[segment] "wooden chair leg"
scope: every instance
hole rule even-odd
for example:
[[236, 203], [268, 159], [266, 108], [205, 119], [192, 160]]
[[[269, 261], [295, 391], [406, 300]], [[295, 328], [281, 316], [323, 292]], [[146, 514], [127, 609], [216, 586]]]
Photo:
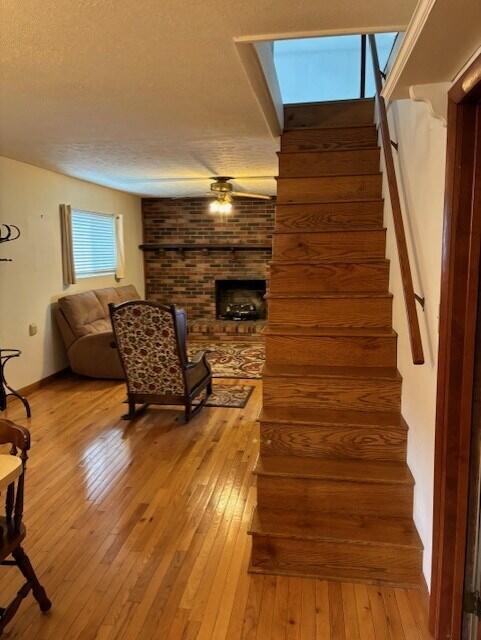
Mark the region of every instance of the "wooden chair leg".
[[31, 586], [28, 582], [21, 586], [17, 593], [15, 597], [10, 603], [7, 607], [0, 609], [0, 635], [2, 635], [4, 629], [7, 624], [11, 621], [18, 609], [23, 599], [27, 596], [31, 589]]
[[136, 413], [136, 406], [135, 402], [128, 398], [127, 402], [128, 404], [128, 413], [123, 415], [121, 419], [128, 420], [132, 419], [135, 417]]
[[185, 408], [185, 423], [188, 423], [190, 420], [192, 416], [192, 405], [191, 401], [186, 401]]
[[188, 423], [192, 417], [198, 414], [205, 405], [209, 396], [211, 392], [207, 386], [206, 388], [206, 392], [205, 396], [198, 404], [194, 406], [191, 400], [186, 400], [185, 411], [185, 422]]
[[33, 595], [37, 601], [42, 612], [48, 611], [51, 607], [51, 602], [48, 598], [45, 590], [38, 580], [34, 570], [27, 555], [21, 546], [19, 546], [11, 553], [16, 562], [18, 567], [32, 589]]
[[121, 416], [123, 420], [131, 420], [137, 417], [147, 409], [149, 405], [148, 403], [144, 403], [137, 407], [135, 402], [129, 398], [125, 401], [128, 405], [128, 413]]

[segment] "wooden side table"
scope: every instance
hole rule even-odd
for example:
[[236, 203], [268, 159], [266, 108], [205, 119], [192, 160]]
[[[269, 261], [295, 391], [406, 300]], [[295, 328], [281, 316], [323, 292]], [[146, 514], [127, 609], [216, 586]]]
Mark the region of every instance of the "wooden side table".
[[18, 349], [0, 349], [0, 411], [6, 410], [7, 404], [7, 399], [9, 396], [13, 396], [19, 399], [23, 404], [25, 408], [27, 417], [31, 418], [31, 411], [29, 403], [25, 397], [24, 397], [11, 387], [8, 384], [5, 377], [5, 367], [8, 361], [13, 358], [21, 356], [21, 351]]

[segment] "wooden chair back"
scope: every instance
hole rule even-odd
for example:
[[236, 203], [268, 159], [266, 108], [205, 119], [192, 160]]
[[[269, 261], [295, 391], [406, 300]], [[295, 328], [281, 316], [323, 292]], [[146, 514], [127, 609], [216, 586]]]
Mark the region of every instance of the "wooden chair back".
[[12, 526], [14, 530], [18, 531], [22, 522], [24, 503], [24, 488], [26, 464], [30, 447], [30, 433], [26, 428], [5, 419], [0, 419], [0, 445], [10, 444], [10, 455], [20, 456], [22, 463], [22, 472], [17, 482], [16, 491], [14, 481], [7, 488], [5, 503], [5, 515], [7, 523]]

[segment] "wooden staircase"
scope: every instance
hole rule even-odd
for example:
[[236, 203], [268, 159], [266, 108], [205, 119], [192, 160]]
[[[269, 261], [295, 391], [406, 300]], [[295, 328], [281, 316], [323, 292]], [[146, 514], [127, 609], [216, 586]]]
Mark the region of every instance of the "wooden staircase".
[[250, 571], [256, 572], [395, 584], [401, 586], [420, 586], [423, 547], [412, 520], [414, 481], [406, 463], [407, 427], [400, 413], [402, 379], [396, 367], [396, 334], [392, 328], [392, 296], [388, 293], [389, 263], [385, 257], [385, 232], [383, 225], [382, 179], [372, 100], [356, 100], [287, 107], [279, 161], [278, 198], [269, 294], [269, 318], [265, 332], [266, 352], [259, 461], [256, 466], [258, 500], [250, 531], [253, 543]]

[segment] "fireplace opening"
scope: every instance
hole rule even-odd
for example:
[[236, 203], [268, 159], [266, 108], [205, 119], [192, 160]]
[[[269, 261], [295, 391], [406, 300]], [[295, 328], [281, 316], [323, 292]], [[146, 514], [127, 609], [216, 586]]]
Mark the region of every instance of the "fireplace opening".
[[215, 280], [216, 307], [216, 319], [241, 321], [266, 319], [266, 303], [264, 299], [266, 292], [266, 280], [258, 279], [250, 279], [246, 280]]

